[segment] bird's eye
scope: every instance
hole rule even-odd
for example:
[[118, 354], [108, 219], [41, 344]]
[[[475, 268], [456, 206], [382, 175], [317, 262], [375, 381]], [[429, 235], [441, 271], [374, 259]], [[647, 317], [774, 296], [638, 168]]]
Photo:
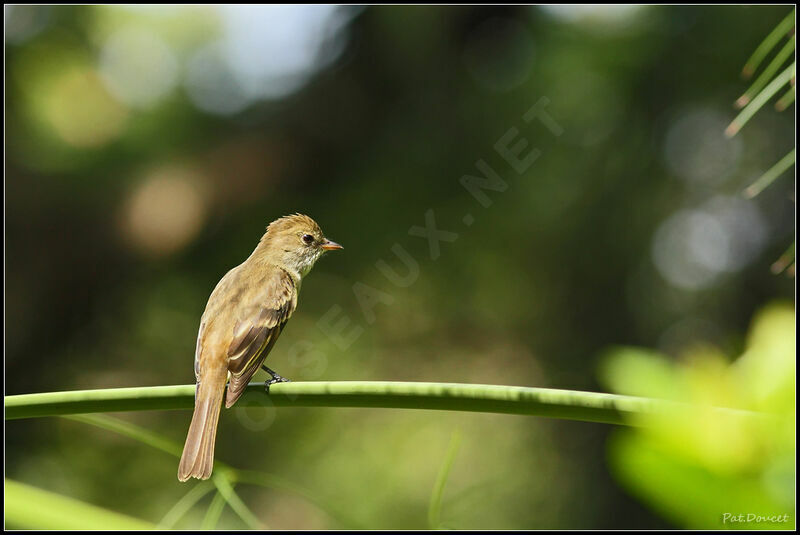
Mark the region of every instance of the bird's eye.
[[302, 238], [303, 242], [308, 245], [312, 244], [314, 240], [314, 238], [313, 236], [309, 234], [306, 234], [302, 236]]

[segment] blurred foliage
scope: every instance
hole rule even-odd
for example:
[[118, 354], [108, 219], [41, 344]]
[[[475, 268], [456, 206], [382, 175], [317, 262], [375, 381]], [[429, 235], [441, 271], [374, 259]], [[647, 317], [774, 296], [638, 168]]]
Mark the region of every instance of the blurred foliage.
[[15, 481], [4, 479], [4, 517], [8, 529], [79, 530], [147, 530], [154, 528], [152, 524], [93, 506], [68, 497], [61, 496]]
[[[189, 383], [199, 318], [216, 281], [249, 254], [269, 221], [295, 211], [311, 214], [346, 251], [321, 262], [304, 284], [299, 307], [267, 364], [292, 380], [422, 380], [596, 389], [597, 354], [610, 345], [651, 347], [672, 360], [700, 339], [731, 355], [740, 353], [750, 317], [765, 303], [794, 296], [794, 281], [770, 274], [769, 267], [794, 236], [794, 183], [780, 180], [749, 201], [738, 193], [793, 149], [793, 117], [763, 107], [732, 140], [722, 135], [741, 87], [732, 80], [746, 58], [793, 8], [776, 6], [411, 6], [261, 8], [233, 7], [6, 6], [5, 78], [6, 176], [6, 393]], [[316, 503], [279, 489], [238, 485], [235, 490], [259, 520], [274, 529], [339, 527], [326, 510], [346, 511], [354, 524], [373, 528], [426, 528], [432, 511], [445, 528], [664, 528], [687, 525], [683, 516], [655, 514], [620, 489], [605, 465], [608, 426], [494, 415], [345, 409], [240, 409], [222, 414], [217, 458], [241, 471], [268, 472], [314, 494]], [[229, 506], [176, 482], [174, 457], [130, 439], [71, 420], [9, 421], [5, 440], [7, 477], [154, 523], [181, 504], [199, 500], [175, 526], [192, 529], [218, 519], [218, 528], [246, 527]], [[125, 420], [180, 443], [188, 425], [187, 412], [126, 414]], [[480, 204], [459, 182], [463, 175], [475, 175], [482, 159], [508, 184], [506, 191], [485, 190], [491, 205]], [[514, 127], [523, 153], [542, 151], [529, 168], [518, 174], [494, 147]], [[425, 224], [426, 211], [433, 210], [437, 228], [459, 234], [432, 259], [428, 241], [407, 232]], [[419, 276], [402, 288], [388, 280], [380, 263], [407, 274], [397, 243], [417, 262]], [[430, 502], [455, 431], [461, 438], [437, 507]], [[391, 296], [365, 313], [352, 288], [358, 282]], [[561, 135], [540, 120], [525, 122], [524, 114], [542, 98]], [[325, 319], [353, 337], [349, 346], [325, 329]]]
[[[796, 344], [795, 315], [793, 306], [782, 304], [767, 307], [756, 316], [747, 339], [745, 353], [731, 362], [714, 347], [700, 346], [688, 350], [677, 363], [663, 355], [633, 348], [616, 349], [608, 354], [601, 370], [604, 383], [617, 393], [650, 396], [691, 403], [693, 410], [654, 418], [648, 417], [636, 431], [618, 431], [611, 438], [609, 449], [611, 466], [616, 476], [631, 492], [643, 497], [653, 508], [687, 529], [795, 529], [795, 438]], [[722, 416], [714, 411], [714, 407], [728, 407], [767, 413], [768, 417], [763, 419], [744, 418], [735, 412]], [[789, 514], [782, 522], [753, 522], [748, 516], [779, 517]], [[745, 522], [723, 522], [724, 513], [744, 516]]]
[[[725, 130], [729, 138], [736, 134], [753, 115], [776, 94], [788, 85], [788, 89], [775, 103], [775, 110], [783, 111], [794, 103], [795, 97], [796, 62], [794, 61], [778, 74], [778, 70], [790, 59], [794, 59], [796, 48], [795, 26], [796, 11], [792, 10], [767, 36], [757, 48], [744, 67], [742, 74], [744, 78], [750, 78], [769, 54], [784, 38], [789, 38], [744, 94], [736, 102], [736, 106], [744, 109]], [[795, 148], [791, 151], [745, 189], [744, 194], [747, 198], [752, 198], [759, 194], [775, 180], [795, 164]], [[789, 249], [770, 267], [774, 273], [786, 272], [790, 277], [795, 275], [794, 241]]]

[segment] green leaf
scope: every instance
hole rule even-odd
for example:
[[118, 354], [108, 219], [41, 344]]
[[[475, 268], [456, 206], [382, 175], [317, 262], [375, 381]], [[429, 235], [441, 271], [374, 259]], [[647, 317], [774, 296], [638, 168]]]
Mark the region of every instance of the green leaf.
[[669, 358], [655, 351], [637, 347], [619, 346], [608, 349], [600, 360], [598, 372], [601, 383], [614, 392], [618, 392], [630, 395], [645, 395], [656, 398], [677, 400], [687, 399], [688, 395], [682, 386], [682, 379]]
[[[679, 527], [693, 529], [793, 529], [795, 522], [794, 496], [795, 456], [795, 386], [796, 366], [795, 313], [792, 303], [775, 303], [758, 311], [748, 332], [745, 352], [731, 363], [710, 346], [700, 346], [674, 362], [643, 352], [638, 356], [629, 349], [627, 357], [609, 356], [617, 361], [612, 378], [616, 387], [637, 387], [641, 384], [671, 387], [677, 394], [683, 391], [693, 402], [694, 410], [652, 419], [644, 426], [617, 430], [609, 440], [609, 462], [612, 474], [630, 493]], [[711, 413], [706, 408], [719, 400], [726, 400], [773, 416], [760, 422]], [[671, 366], [675, 371], [669, 374], [663, 366]], [[621, 370], [622, 365], [630, 366], [632, 370]]]
[[[610, 467], [615, 476], [630, 492], [639, 497], [654, 510], [680, 527], [691, 529], [794, 529], [795, 523], [794, 509], [771, 498], [764, 490], [762, 480], [755, 475], [714, 473], [702, 466], [688, 462], [641, 434], [621, 433], [611, 437], [609, 444]], [[763, 516], [788, 515], [786, 522], [733, 523], [730, 516], [726, 518], [725, 513]]]
[[148, 522], [108, 510], [74, 499], [11, 480], [5, 478], [5, 517], [7, 525], [18, 528], [45, 530], [146, 530], [155, 529], [154, 525]]

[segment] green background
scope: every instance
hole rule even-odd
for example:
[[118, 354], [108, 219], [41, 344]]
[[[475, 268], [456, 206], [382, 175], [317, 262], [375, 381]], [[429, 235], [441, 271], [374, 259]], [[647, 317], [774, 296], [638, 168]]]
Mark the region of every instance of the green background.
[[[606, 391], [651, 383], [639, 378], [602, 380], [610, 346], [642, 346], [662, 353], [665, 366], [694, 366], [685, 354], [701, 342], [722, 369], [747, 348], [746, 335], [756, 312], [775, 299], [792, 301], [795, 280], [770, 273], [770, 266], [793, 240], [794, 184], [786, 175], [752, 201], [739, 193], [793, 147], [793, 114], [766, 107], [732, 140], [722, 134], [736, 113], [731, 104], [749, 85], [738, 77], [742, 66], [767, 33], [791, 10], [789, 6], [660, 6], [633, 8], [461, 7], [340, 7], [335, 31], [305, 30], [320, 41], [296, 88], [279, 97], [255, 98], [236, 109], [237, 77], [221, 69], [215, 91], [224, 111], [203, 109], [192, 77], [205, 75], [200, 53], [231, 31], [215, 8], [6, 7], [5, 394], [190, 383], [198, 322], [208, 296], [221, 275], [248, 257], [270, 220], [295, 212], [310, 214], [345, 251], [327, 254], [304, 283], [298, 309], [266, 363], [292, 380], [377, 380], [464, 382]], [[630, 482], [616, 456], [632, 447], [644, 482], [658, 482], [668, 466], [642, 437], [620, 444], [612, 426], [514, 416], [401, 410], [268, 408], [222, 412], [216, 458], [233, 467], [271, 474], [306, 490], [313, 499], [280, 488], [236, 487], [248, 507], [270, 528], [641, 529], [695, 527], [720, 528], [726, 500], [704, 504], [698, 517]], [[157, 524], [189, 487], [177, 482], [177, 459], [119, 435], [64, 419], [8, 422], [5, 444], [6, 477]], [[177, 411], [123, 415], [127, 420], [181, 443], [191, 415]], [[485, 207], [459, 182], [483, 160], [508, 184], [505, 191], [484, 190], [491, 204]], [[494, 147], [511, 128], [539, 157], [518, 174]], [[453, 436], [458, 437], [436, 527], [427, 511]], [[430, 210], [440, 230], [456, 233], [432, 256], [428, 242], [408, 229], [424, 225]], [[395, 243], [413, 259], [419, 273], [403, 286], [389, 281], [376, 264], [380, 261], [405, 274]], [[244, 49], [253, 64], [296, 54], [300, 44]], [[125, 56], [108, 44], [134, 30], [156, 48], [129, 47]], [[212, 498], [208, 494], [176, 527], [198, 528]], [[286, 33], [286, 19], [277, 13], [251, 33]], [[753, 477], [753, 466], [733, 463], [720, 469], [735, 481]], [[538, 101], [559, 127], [522, 119]], [[780, 485], [775, 502], [793, 515], [793, 490]], [[222, 511], [218, 527], [245, 526], [229, 508]], [[125, 84], [158, 96], [126, 99]], [[794, 460], [779, 469], [779, 481], [794, 477]]]

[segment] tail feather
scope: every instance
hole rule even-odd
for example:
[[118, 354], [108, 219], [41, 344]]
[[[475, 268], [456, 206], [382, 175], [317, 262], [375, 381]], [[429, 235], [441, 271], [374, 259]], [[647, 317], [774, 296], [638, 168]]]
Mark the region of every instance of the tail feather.
[[185, 481], [192, 477], [200, 479], [209, 479], [213, 466], [215, 441], [217, 428], [225, 386], [225, 379], [216, 381], [211, 378], [205, 378], [198, 385], [194, 411], [179, 467], [178, 476], [179, 481]]

